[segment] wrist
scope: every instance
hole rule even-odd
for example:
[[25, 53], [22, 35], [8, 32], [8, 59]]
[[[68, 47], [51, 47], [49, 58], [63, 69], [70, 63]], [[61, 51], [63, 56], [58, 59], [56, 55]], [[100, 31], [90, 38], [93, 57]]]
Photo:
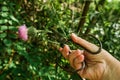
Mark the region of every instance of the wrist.
[[120, 62], [111, 55], [108, 53], [108, 58], [106, 58], [106, 69], [102, 78], [104, 78], [100, 80], [119, 80], [120, 78], [119, 73], [120, 75]]

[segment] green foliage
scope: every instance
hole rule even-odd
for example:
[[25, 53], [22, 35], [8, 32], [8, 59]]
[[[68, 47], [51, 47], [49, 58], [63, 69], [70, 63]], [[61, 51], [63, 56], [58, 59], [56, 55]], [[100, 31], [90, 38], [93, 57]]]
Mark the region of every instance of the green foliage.
[[[71, 77], [71, 80], [79, 80], [80, 78], [75, 74], [71, 74], [65, 71], [58, 66], [57, 62], [59, 62], [64, 59], [62, 57], [58, 58], [61, 54], [60, 55], [59, 51], [55, 48], [60, 46], [56, 39], [60, 39], [59, 35], [53, 32], [52, 29], [56, 30], [57, 31], [64, 36], [68, 38], [70, 33], [72, 32], [79, 33], [75, 31], [78, 27], [79, 21], [82, 17], [81, 15], [82, 13], [82, 9], [84, 2], [85, 1], [79, 0], [1, 0], [0, 3], [0, 80], [69, 80]], [[119, 1], [115, 1], [109, 2], [105, 1], [104, 5], [99, 5], [99, 0], [98, 0], [91, 2], [90, 8], [86, 17], [86, 21], [84, 26], [82, 28], [82, 32], [85, 33], [88, 29], [90, 34], [93, 34], [100, 39], [103, 45], [103, 48], [110, 52], [110, 53], [118, 59], [120, 59], [120, 45], [119, 47], [120, 41], [120, 18], [119, 20], [120, 13], [119, 9], [120, 9]], [[39, 30], [38, 35], [37, 35], [30, 33], [34, 36], [28, 38], [30, 39], [29, 40], [25, 42], [18, 38], [18, 26], [23, 25], [21, 24], [26, 24], [28, 27], [33, 27]], [[93, 23], [91, 23], [94, 17], [95, 19]], [[33, 30], [34, 33], [37, 30]], [[32, 32], [32, 28], [31, 29]]]

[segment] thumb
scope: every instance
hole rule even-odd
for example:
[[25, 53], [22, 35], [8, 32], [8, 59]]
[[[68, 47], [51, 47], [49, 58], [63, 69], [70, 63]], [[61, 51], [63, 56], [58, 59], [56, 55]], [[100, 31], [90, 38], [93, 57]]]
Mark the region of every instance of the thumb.
[[98, 52], [99, 48], [99, 47], [94, 44], [89, 42], [85, 40], [80, 37], [79, 37], [73, 33], [72, 32], [71, 37], [73, 41], [81, 46], [87, 50], [92, 53], [92, 52], [95, 53], [93, 52]]

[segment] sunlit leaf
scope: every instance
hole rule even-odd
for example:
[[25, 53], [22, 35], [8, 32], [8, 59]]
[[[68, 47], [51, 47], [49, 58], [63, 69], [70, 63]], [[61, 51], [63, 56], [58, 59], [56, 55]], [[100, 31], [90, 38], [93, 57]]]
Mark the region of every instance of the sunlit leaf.
[[8, 28], [8, 27], [4, 25], [5, 26], [0, 26], [0, 30], [3, 31], [7, 30]]
[[8, 12], [2, 12], [1, 15], [3, 17], [8, 17]]
[[18, 19], [17, 19], [12, 15], [10, 15], [11, 20], [15, 21], [15, 22], [19, 23]]
[[6, 46], [11, 46], [12, 44], [11, 40], [7, 39], [3, 39], [5, 40], [3, 41]]
[[0, 36], [0, 38], [4, 38], [8, 35], [5, 33], [1, 33]]
[[8, 7], [4, 6], [2, 7], [2, 11], [8, 11], [9, 10]]
[[8, 20], [6, 19], [0, 19], [0, 24], [4, 24], [8, 22]]

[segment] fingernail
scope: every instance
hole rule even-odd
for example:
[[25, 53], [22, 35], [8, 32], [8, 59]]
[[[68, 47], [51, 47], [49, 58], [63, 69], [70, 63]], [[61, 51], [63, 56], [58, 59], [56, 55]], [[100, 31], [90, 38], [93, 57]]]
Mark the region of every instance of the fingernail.
[[59, 51], [62, 51], [63, 48], [62, 49], [60, 46]]
[[77, 35], [74, 33], [71, 34], [76, 37]]
[[77, 49], [77, 52], [80, 53], [81, 53], [81, 50]]
[[73, 33], [71, 35], [72, 40], [75, 42], [77, 42], [77, 35]]
[[76, 34], [72, 33], [71, 36], [73, 40], [76, 40], [77, 36]]
[[73, 36], [76, 36], [75, 33], [70, 34]]

